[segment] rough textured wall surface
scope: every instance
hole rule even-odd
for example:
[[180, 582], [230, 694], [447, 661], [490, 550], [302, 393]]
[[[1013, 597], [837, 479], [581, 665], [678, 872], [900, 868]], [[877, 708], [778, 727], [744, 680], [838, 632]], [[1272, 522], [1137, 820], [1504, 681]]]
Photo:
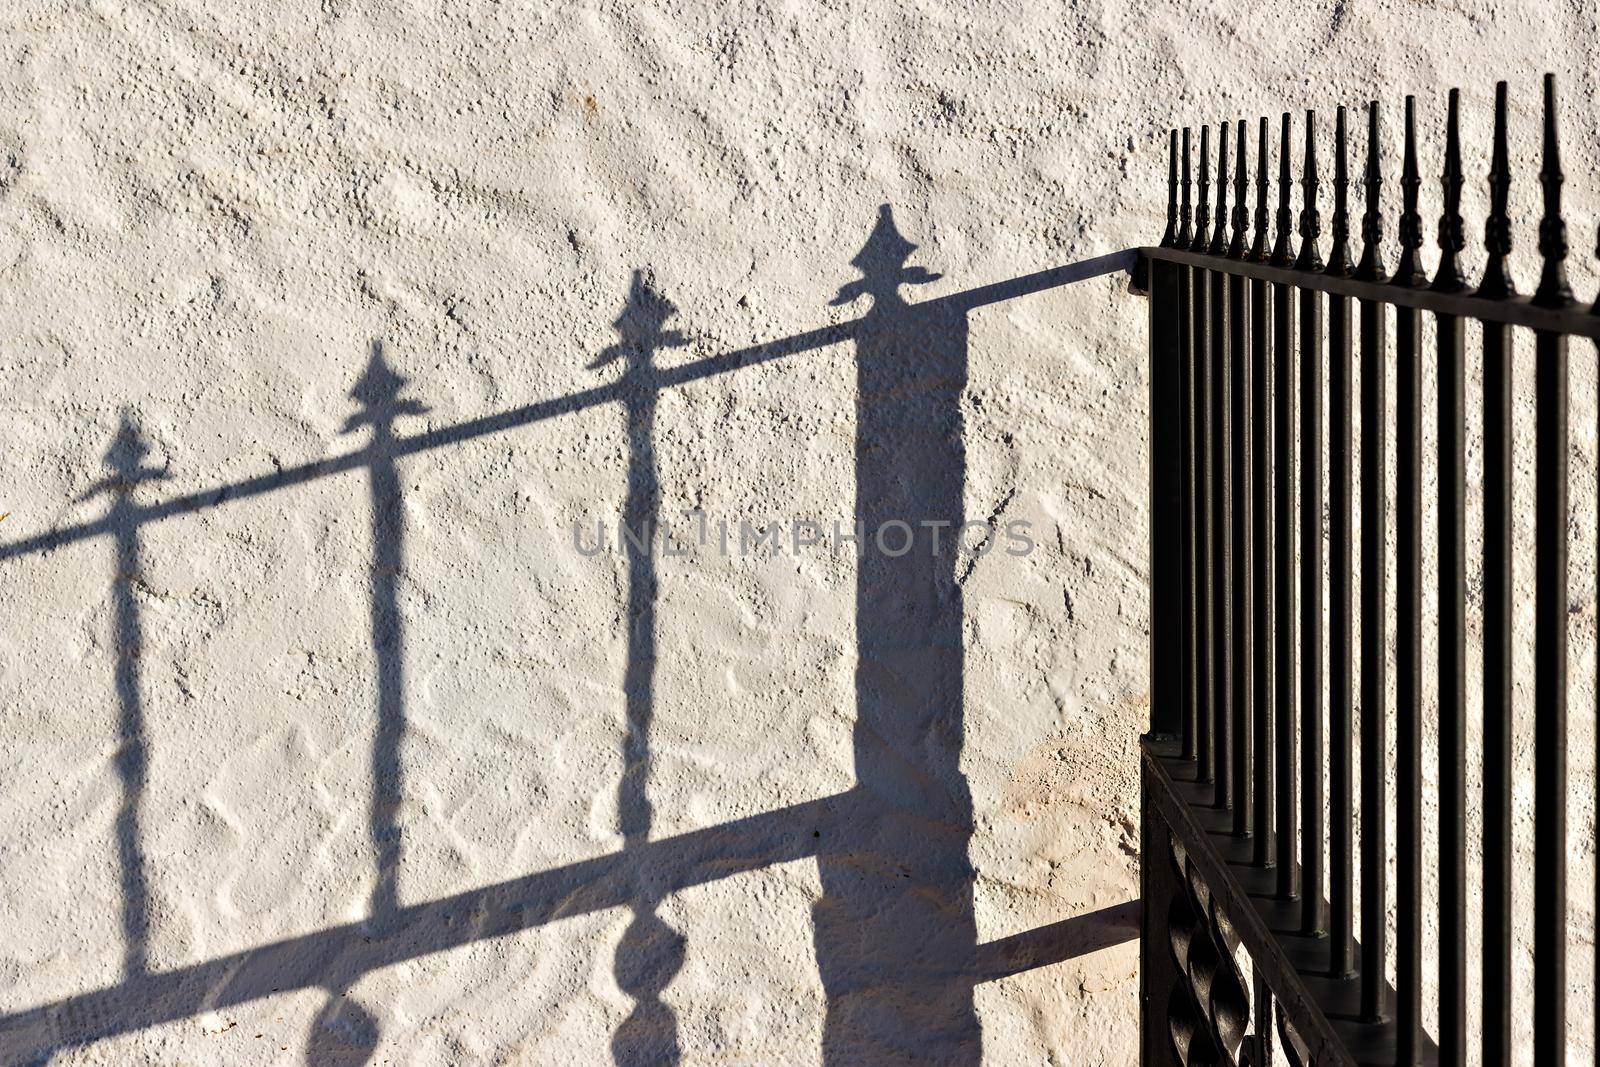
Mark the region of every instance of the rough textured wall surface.
[[[1157, 238], [1167, 126], [1416, 91], [1435, 146], [1444, 84], [1465, 82], [1472, 219], [1480, 218], [1491, 78], [1508, 75], [1526, 121], [1541, 68], [1565, 71], [1576, 246], [1588, 245], [1597, 32], [1592, 9], [1543, 3], [605, 4], [327, 0], [271, 5], [170, 0], [11, 0], [0, 12], [0, 507], [4, 540], [32, 545], [0, 560], [0, 636], [1, 1008], [10, 1058], [92, 1063], [975, 1063], [1127, 1064], [1136, 1052], [1137, 966], [1123, 905], [1137, 894], [1135, 737], [1147, 717], [1144, 304], [1112, 277], [950, 314], [916, 304]], [[722, 555], [714, 538], [678, 554], [576, 548], [574, 524], [682, 516], [698, 507], [710, 522], [882, 519], [1031, 523], [1033, 553], [920, 550], [886, 579], [827, 546]], [[1579, 360], [1578, 459], [1574, 499], [1593, 495], [1592, 366]], [[1531, 280], [1531, 181], [1518, 185], [1520, 277]], [[885, 202], [912, 249], [868, 242]], [[1592, 857], [1592, 815], [1574, 815], [1574, 861]], [[1573, 595], [1592, 649], [1593, 575]], [[1593, 783], [1591, 746], [1575, 745], [1574, 787]], [[1528, 175], [1535, 137], [1523, 120], [1514, 149]], [[1026, 933], [1068, 919], [1043, 946]]]

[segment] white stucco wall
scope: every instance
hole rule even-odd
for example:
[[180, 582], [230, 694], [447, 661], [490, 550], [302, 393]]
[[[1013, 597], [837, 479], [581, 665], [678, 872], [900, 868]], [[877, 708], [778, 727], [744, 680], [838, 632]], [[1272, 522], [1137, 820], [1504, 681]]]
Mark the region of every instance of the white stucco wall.
[[[1596, 18], [1591, 6], [1532, 3], [773, 5], [303, 2], [279, 4], [12, 0], [0, 10], [0, 509], [4, 542], [89, 525], [87, 535], [0, 560], [0, 826], [0, 1013], [18, 1014], [111, 988], [76, 1016], [30, 1015], [17, 1049], [104, 1033], [56, 1062], [183, 1063], [390, 1063], [604, 1063], [634, 1004], [614, 961], [642, 893], [682, 943], [683, 961], [662, 993], [685, 1063], [822, 1063], [827, 1021], [812, 918], [825, 887], [794, 829], [815, 816], [856, 834], [851, 807], [827, 801], [856, 788], [856, 569], [829, 552], [659, 560], [648, 778], [652, 840], [695, 834], [620, 875], [619, 799], [628, 708], [629, 560], [574, 550], [571, 524], [622, 514], [630, 449], [623, 404], [578, 402], [625, 372], [589, 366], [614, 343], [635, 270], [676, 309], [660, 364], [684, 365], [857, 318], [868, 302], [830, 307], [885, 202], [935, 280], [903, 290], [922, 301], [1157, 239], [1169, 126], [1368, 99], [1421, 95], [1427, 174], [1435, 173], [1445, 86], [1463, 84], [1473, 264], [1478, 262], [1492, 79], [1515, 79], [1519, 277], [1531, 283], [1537, 72], [1562, 71], [1578, 292], [1592, 294]], [[1137, 736], [1147, 717], [1145, 304], [1112, 276], [975, 310], [967, 321], [964, 513], [1032, 523], [1038, 551], [984, 556], [965, 579], [959, 765], [971, 794], [971, 919], [979, 946], [1126, 903], [1137, 895]], [[851, 519], [857, 486], [855, 349], [846, 339], [664, 389], [654, 415], [654, 453], [664, 515], [701, 506], [715, 520]], [[1073, 959], [976, 985], [985, 1063], [1124, 1064], [1136, 1054], [1137, 949], [1091, 921]], [[345, 430], [374, 339], [424, 410], [397, 416], [395, 434], [441, 440], [395, 461], [399, 504], [375, 543], [368, 468], [336, 469], [371, 433]], [[136, 566], [120, 565], [106, 458], [124, 418], [150, 443], [129, 507], [206, 495], [137, 524]], [[1574, 502], [1593, 542], [1594, 363], [1576, 357]], [[382, 850], [399, 841], [393, 902], [427, 910], [420, 940], [373, 910]], [[1592, 674], [1594, 575], [1575, 545], [1575, 671]], [[307, 989], [233, 957], [282, 940], [281, 973], [317, 973], [324, 947], [348, 981]], [[396, 839], [374, 844], [372, 765], [398, 753]], [[460, 423], [577, 395], [569, 410], [492, 433], [454, 435]], [[330, 470], [253, 495], [214, 490], [322, 459]], [[1587, 898], [1594, 818], [1573, 815], [1574, 899]], [[392, 588], [404, 640], [375, 648], [372, 599]], [[1593, 787], [1593, 743], [1574, 742], [1574, 791]], [[126, 1024], [154, 1004], [193, 1006], [147, 1026]], [[142, 929], [143, 973], [127, 973], [128, 929]], [[916, 1058], [965, 1060], [932, 1037]], [[638, 885], [688, 865], [688, 885]], [[142, 717], [139, 745], [126, 741], [130, 701]], [[134, 867], [142, 916], [124, 918]], [[1593, 915], [1575, 905], [1575, 936], [1588, 938]]]

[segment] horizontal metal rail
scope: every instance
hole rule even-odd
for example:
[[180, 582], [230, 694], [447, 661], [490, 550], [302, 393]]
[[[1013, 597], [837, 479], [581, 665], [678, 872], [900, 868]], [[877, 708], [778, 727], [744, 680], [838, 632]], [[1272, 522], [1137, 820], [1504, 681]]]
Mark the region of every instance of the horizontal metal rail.
[[1457, 317], [1600, 340], [1600, 314], [1585, 306], [1546, 307], [1533, 304], [1531, 296], [1490, 298], [1470, 292], [1451, 292], [1299, 269], [1173, 248], [1147, 246], [1138, 250], [1146, 260], [1166, 262], [1323, 293]]

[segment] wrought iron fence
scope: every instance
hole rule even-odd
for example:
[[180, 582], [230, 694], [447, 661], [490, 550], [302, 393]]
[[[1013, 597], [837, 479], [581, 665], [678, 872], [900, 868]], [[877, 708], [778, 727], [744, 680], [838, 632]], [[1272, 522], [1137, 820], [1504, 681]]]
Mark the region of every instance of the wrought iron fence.
[[[1554, 79], [1544, 80], [1541, 277], [1531, 298], [1516, 295], [1506, 261], [1511, 249], [1506, 83], [1497, 85], [1483, 276], [1474, 288], [1465, 277], [1458, 92], [1449, 92], [1436, 274], [1424, 275], [1414, 98], [1406, 97], [1397, 267], [1385, 271], [1378, 103], [1368, 105], [1361, 251], [1352, 253], [1345, 108], [1335, 117], [1331, 250], [1322, 260], [1314, 113], [1305, 115], [1298, 249], [1291, 247], [1291, 115], [1282, 115], [1275, 224], [1269, 236], [1268, 121], [1257, 131], [1252, 235], [1245, 122], [1234, 128], [1231, 212], [1229, 124], [1219, 126], [1214, 184], [1210, 128], [1201, 130], [1197, 206], [1191, 207], [1190, 130], [1171, 133], [1166, 233], [1141, 254], [1150, 301], [1152, 436], [1153, 723], [1143, 755], [1143, 1064], [1464, 1062], [1511, 1063], [1514, 1013], [1531, 1012], [1534, 1063], [1564, 1062], [1567, 1032], [1568, 370], [1568, 337], [1600, 338], [1600, 314], [1575, 302], [1566, 277]], [[1513, 557], [1533, 552], [1534, 900], [1513, 898]], [[1481, 324], [1483, 499], [1482, 596], [1470, 624], [1481, 627], [1482, 783], [1468, 796], [1467, 342], [1467, 320]], [[1513, 543], [1512, 393], [1515, 374], [1531, 372], [1535, 421], [1533, 540]], [[1432, 356], [1438, 388], [1430, 469], [1437, 470], [1437, 566], [1424, 568], [1424, 363]], [[1423, 900], [1425, 765], [1437, 759], [1438, 900]], [[1531, 1001], [1511, 996], [1515, 916], [1532, 917], [1534, 970]], [[1436, 629], [1437, 751], [1423, 751], [1424, 628]], [[1424, 1027], [1422, 985], [1438, 978], [1437, 1026]], [[1513, 348], [1521, 330], [1532, 330], [1532, 360], [1517, 371]], [[1468, 912], [1481, 913], [1482, 951], [1468, 956]], [[1481, 804], [1481, 842], [1468, 841], [1468, 803]], [[1482, 876], [1469, 883], [1466, 854], [1482, 845]], [[1395, 866], [1393, 945], [1388, 940], [1389, 864]], [[1430, 908], [1437, 908], [1437, 944], [1423, 942]], [[1437, 611], [1424, 616], [1425, 582], [1436, 588]], [[1387, 767], [1386, 736], [1394, 729], [1397, 765]], [[1482, 976], [1469, 1001], [1468, 971]], [[1392, 441], [1395, 485], [1386, 484]]]

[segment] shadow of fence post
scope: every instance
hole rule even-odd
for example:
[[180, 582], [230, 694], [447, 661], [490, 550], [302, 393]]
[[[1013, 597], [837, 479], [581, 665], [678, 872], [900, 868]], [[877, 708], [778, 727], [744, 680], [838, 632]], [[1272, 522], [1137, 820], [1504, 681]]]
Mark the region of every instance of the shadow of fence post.
[[972, 801], [960, 764], [963, 741], [963, 603], [957, 571], [957, 550], [964, 523], [965, 454], [960, 403], [967, 379], [967, 331], [964, 311], [949, 303], [906, 304], [899, 287], [933, 281], [939, 276], [905, 263], [916, 246], [900, 235], [886, 204], [865, 246], [852, 262], [864, 276], [842, 287], [835, 304], [869, 295], [873, 303], [855, 331], [858, 382], [856, 443], [857, 637], [854, 805], [840, 816], [852, 827], [844, 848], [825, 850], [818, 860], [823, 896], [814, 909], [815, 946], [827, 1001], [823, 1059], [831, 1067], [861, 1064], [976, 1064], [981, 1056], [981, 1033], [974, 1005], [977, 939], [973, 903], [974, 874], [967, 852], [973, 824]]

